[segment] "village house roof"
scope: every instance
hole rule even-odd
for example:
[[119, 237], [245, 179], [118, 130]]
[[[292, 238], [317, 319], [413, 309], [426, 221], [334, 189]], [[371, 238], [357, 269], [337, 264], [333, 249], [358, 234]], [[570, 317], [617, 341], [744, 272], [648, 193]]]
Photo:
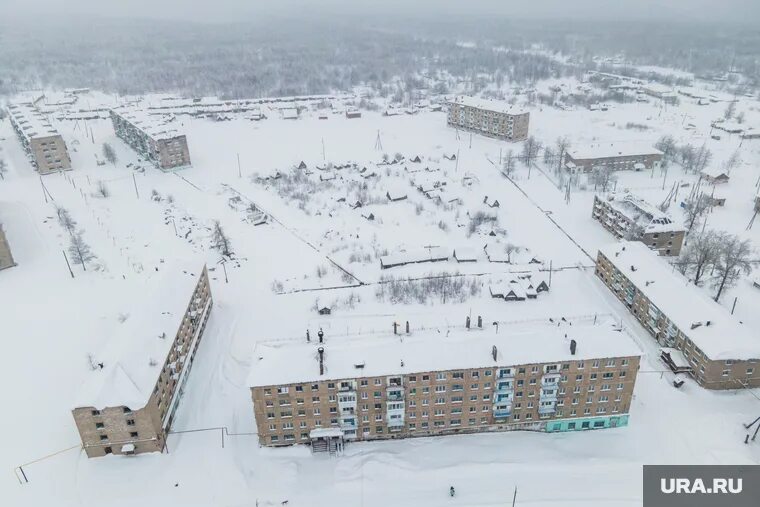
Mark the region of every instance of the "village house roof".
[[99, 408], [125, 406], [135, 409], [141, 408], [147, 404], [165, 364], [178, 330], [191, 301], [191, 297], [200, 277], [204, 265], [201, 259], [178, 261], [160, 267], [158, 275], [149, 279], [141, 293], [147, 295], [134, 308], [123, 323], [117, 325], [104, 350], [93, 353], [94, 363], [103, 363], [103, 369], [97, 367], [88, 373], [75, 402], [76, 407], [95, 407]]
[[712, 360], [725, 360], [760, 359], [760, 333], [752, 331], [749, 326], [740, 323], [722, 306], [714, 301], [699, 288], [692, 284], [665, 261], [643, 243], [625, 241], [603, 247], [599, 250], [611, 263], [633, 283], [644, 296], [669, 319]]
[[[548, 322], [544, 324], [517, 324], [507, 325], [496, 333], [493, 329], [443, 332], [432, 331], [412, 334], [333, 339], [328, 338], [323, 345], [297, 341], [260, 342], [255, 346], [248, 381], [248, 387], [269, 386], [323, 380], [330, 380], [476, 368], [492, 368], [536, 363], [586, 359], [641, 356], [640, 350], [626, 335], [615, 331], [611, 324], [563, 326]], [[325, 375], [319, 376], [318, 349], [324, 347]], [[570, 353], [570, 342], [574, 339], [577, 343], [576, 355]], [[496, 360], [492, 355], [496, 346]]]
[[588, 160], [629, 156], [662, 156], [663, 152], [646, 143], [636, 142], [616, 142], [612, 143], [602, 143], [590, 144], [585, 146], [575, 147], [568, 150], [568, 155], [575, 160]]

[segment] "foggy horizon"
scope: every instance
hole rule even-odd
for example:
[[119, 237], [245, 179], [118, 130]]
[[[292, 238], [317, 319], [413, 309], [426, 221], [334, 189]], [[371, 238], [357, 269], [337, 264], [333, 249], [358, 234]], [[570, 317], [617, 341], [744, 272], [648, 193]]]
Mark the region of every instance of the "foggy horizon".
[[179, 20], [198, 23], [249, 23], [271, 18], [290, 18], [295, 20], [314, 15], [331, 16], [359, 16], [424, 17], [433, 20], [443, 18], [450, 22], [455, 15], [464, 19], [490, 17], [535, 20], [589, 20], [683, 22], [748, 25], [760, 18], [760, 3], [749, 0], [729, 0], [722, 2], [720, 11], [715, 9], [711, 0], [642, 0], [613, 6], [607, 0], [579, 0], [570, 5], [561, 0], [547, 0], [537, 3], [509, 0], [503, 1], [481, 0], [465, 3], [452, 0], [435, 1], [427, 0], [418, 1], [411, 5], [399, 0], [391, 0], [379, 4], [341, 0], [328, 0], [317, 3], [305, 0], [286, 0], [272, 4], [246, 5], [234, 0], [219, 0], [210, 4], [206, 2], [174, 0], [135, 0], [131, 2], [119, 2], [106, 8], [96, 0], [40, 0], [31, 5], [26, 0], [1, 0], [0, 5], [0, 19], [13, 22], [35, 17], [52, 18]]

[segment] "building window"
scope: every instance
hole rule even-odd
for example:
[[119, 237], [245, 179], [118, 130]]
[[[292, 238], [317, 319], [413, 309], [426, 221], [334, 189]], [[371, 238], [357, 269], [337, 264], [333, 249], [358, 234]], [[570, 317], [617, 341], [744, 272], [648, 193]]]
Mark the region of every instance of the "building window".
[[127, 419], [126, 422], [127, 425], [130, 426], [134, 426], [135, 424], [135, 420], [133, 419]]
[[99, 437], [101, 441], [103, 441], [108, 440], [108, 436], [105, 434], [101, 434]]
[[130, 432], [130, 437], [133, 438], [138, 438], [138, 432]]

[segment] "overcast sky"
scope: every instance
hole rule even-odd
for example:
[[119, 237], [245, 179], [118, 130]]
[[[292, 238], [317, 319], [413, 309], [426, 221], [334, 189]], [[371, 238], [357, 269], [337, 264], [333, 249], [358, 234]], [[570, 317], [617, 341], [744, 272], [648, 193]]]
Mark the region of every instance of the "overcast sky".
[[463, 13], [508, 15], [518, 17], [540, 17], [563, 18], [606, 17], [617, 20], [629, 17], [640, 19], [688, 19], [702, 21], [719, 21], [755, 23], [760, 19], [760, 0], [0, 0], [0, 18], [6, 19], [42, 13], [58, 18], [67, 15], [80, 17], [84, 14], [95, 16], [155, 18], [168, 19], [175, 18], [203, 22], [244, 21], [263, 17], [273, 12], [291, 15], [296, 18], [307, 12], [321, 11], [326, 14], [338, 15], [342, 12], [361, 14], [395, 13], [401, 17], [411, 14], [427, 13], [431, 16], [442, 15], [451, 16]]

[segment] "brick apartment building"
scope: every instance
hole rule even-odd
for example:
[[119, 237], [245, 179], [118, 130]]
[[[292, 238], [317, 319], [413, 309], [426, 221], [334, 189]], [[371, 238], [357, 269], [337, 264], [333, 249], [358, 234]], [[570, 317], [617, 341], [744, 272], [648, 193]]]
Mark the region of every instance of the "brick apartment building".
[[333, 449], [346, 442], [494, 431], [525, 430], [555, 432], [626, 426], [640, 358], [639, 351], [630, 340], [607, 325], [558, 326], [548, 323], [522, 330], [501, 330], [499, 335], [483, 330], [462, 331], [445, 336], [436, 334], [353, 338], [315, 343], [261, 343], [256, 346], [249, 381], [260, 444], [266, 446], [310, 444], [314, 451]]
[[450, 126], [509, 141], [521, 141], [527, 139], [529, 126], [529, 112], [521, 110], [517, 107], [502, 101], [490, 100], [467, 96], [458, 96], [447, 103], [448, 107], [447, 122]]
[[182, 134], [160, 119], [160, 115], [150, 115], [143, 111], [126, 107], [109, 110], [115, 134], [141, 155], [163, 170], [191, 165], [190, 156], [186, 136]]
[[178, 264], [163, 267], [164, 274], [147, 287], [145, 293], [150, 295], [150, 302], [144, 303], [124, 322], [103, 353], [92, 358], [92, 368], [72, 412], [86, 455], [91, 458], [112, 454], [135, 454], [147, 452], [160, 452], [164, 449], [166, 436], [171, 428], [178, 406], [213, 304], [206, 266]]
[[747, 326], [740, 323], [723, 307], [708, 297], [640, 242], [621, 242], [601, 249], [598, 254], [596, 273], [608, 287], [659, 343], [668, 356], [668, 361], [680, 365], [678, 369], [690, 373], [701, 386], [708, 389], [734, 389], [760, 386], [760, 343]]
[[593, 206], [592, 217], [617, 238], [634, 239], [643, 243], [661, 255], [672, 256], [679, 256], [686, 231], [683, 227], [678, 225], [666, 214], [642, 199], [629, 193], [611, 193], [604, 196], [595, 195]]
[[71, 162], [66, 145], [62, 137], [43, 114], [31, 103], [9, 104], [8, 109], [11, 124], [29, 160], [37, 172], [42, 175], [60, 171], [71, 170]]
[[657, 149], [638, 143], [603, 143], [568, 149], [565, 159], [565, 169], [572, 173], [587, 173], [598, 167], [609, 168], [616, 171], [621, 170], [649, 170], [661, 167], [663, 153]]
[[15, 266], [16, 264], [14, 260], [6, 237], [3, 228], [2, 223], [0, 223], [0, 270]]

